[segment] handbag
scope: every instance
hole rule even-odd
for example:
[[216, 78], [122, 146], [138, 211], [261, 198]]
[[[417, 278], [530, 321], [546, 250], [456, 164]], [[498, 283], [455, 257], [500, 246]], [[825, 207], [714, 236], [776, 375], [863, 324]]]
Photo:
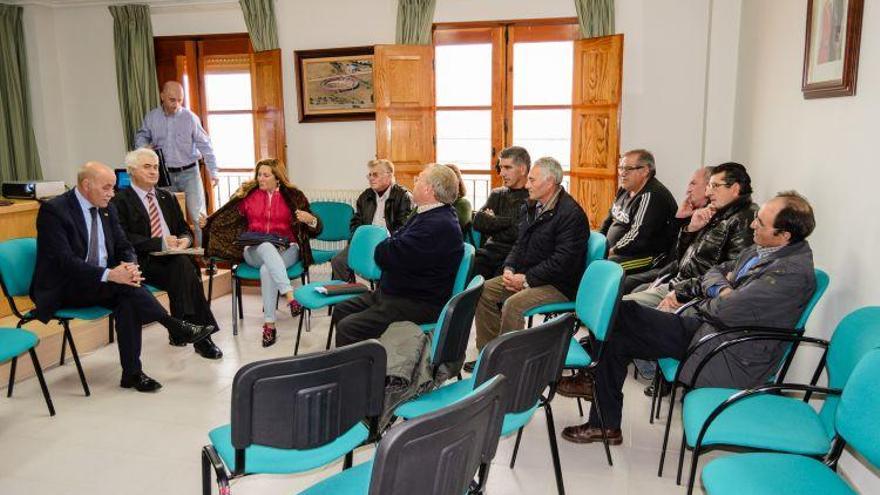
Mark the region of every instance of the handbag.
[[287, 248], [290, 243], [288, 238], [269, 233], [255, 232], [242, 232], [239, 237], [235, 242], [236, 245], [244, 247], [251, 246], [256, 246], [266, 242], [270, 243], [280, 248]]

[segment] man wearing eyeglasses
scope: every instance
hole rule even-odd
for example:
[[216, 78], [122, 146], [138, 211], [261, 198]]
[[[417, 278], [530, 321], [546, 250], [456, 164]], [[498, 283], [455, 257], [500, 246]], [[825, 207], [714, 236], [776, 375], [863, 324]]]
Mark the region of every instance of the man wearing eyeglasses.
[[657, 263], [670, 251], [675, 233], [673, 220], [678, 207], [674, 197], [656, 177], [655, 161], [652, 153], [642, 148], [626, 152], [622, 157], [618, 168], [619, 188], [611, 209], [600, 230], [606, 236], [609, 248], [608, 259], [620, 263], [628, 275], [648, 270]]
[[[406, 188], [396, 183], [394, 173], [394, 166], [391, 161], [383, 159], [372, 160], [367, 164], [368, 172], [366, 177], [370, 186], [359, 196], [356, 202], [356, 210], [350, 222], [350, 229], [352, 236], [357, 228], [362, 225], [376, 225], [384, 227], [392, 233], [404, 224], [413, 208], [412, 195]], [[347, 246], [331, 260], [332, 275], [335, 280], [345, 280], [354, 281], [354, 274], [348, 265], [348, 257], [349, 247]]]
[[[678, 378], [690, 388], [713, 387], [744, 389], [764, 383], [777, 371], [789, 344], [778, 340], [755, 340], [729, 346], [712, 357], [708, 356], [722, 343], [741, 338], [753, 330], [760, 329], [762, 334], [777, 332], [784, 334], [793, 329], [816, 289], [812, 251], [806, 239], [815, 228], [815, 219], [812, 207], [806, 199], [794, 191], [785, 191], [763, 204], [751, 223], [754, 245], [742, 250], [736, 259], [713, 266], [699, 280], [699, 301], [679, 315], [647, 307], [631, 300], [622, 301], [594, 372], [595, 382], [582, 382], [579, 396], [594, 399], [601, 405], [601, 416], [609, 443], [615, 445], [622, 443], [621, 422], [624, 395], [622, 391], [629, 362], [636, 358], [647, 359], [674, 358], [682, 362]], [[593, 406], [587, 423], [565, 428], [561, 437], [576, 443], [602, 442], [603, 436], [599, 415]], [[571, 392], [573, 384], [566, 385], [565, 378], [556, 391]], [[699, 374], [694, 376], [702, 359], [708, 359]], [[688, 350], [701, 341], [705, 343], [688, 355]], [[723, 330], [733, 331], [710, 337]]]

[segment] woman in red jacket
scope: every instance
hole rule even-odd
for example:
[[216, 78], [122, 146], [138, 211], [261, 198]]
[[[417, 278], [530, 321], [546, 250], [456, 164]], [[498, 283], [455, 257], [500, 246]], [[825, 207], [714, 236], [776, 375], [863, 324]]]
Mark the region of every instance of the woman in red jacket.
[[[244, 259], [250, 266], [259, 267], [264, 314], [263, 337], [262, 343], [265, 348], [276, 342], [275, 316], [276, 298], [279, 293], [286, 297], [292, 315], [297, 316], [303, 310], [294, 298], [291, 284], [286, 269], [301, 260], [306, 268], [312, 263], [309, 239], [320, 233], [322, 228], [321, 220], [311, 213], [308, 200], [300, 190], [288, 182], [283, 166], [278, 159], [264, 159], [256, 164], [254, 180], [244, 183], [228, 202], [209, 219], [206, 229], [208, 236], [205, 241], [207, 254], [234, 260]], [[246, 247], [242, 251], [233, 245], [243, 232], [254, 232], [278, 236], [287, 240], [287, 247], [280, 247], [268, 242]]]

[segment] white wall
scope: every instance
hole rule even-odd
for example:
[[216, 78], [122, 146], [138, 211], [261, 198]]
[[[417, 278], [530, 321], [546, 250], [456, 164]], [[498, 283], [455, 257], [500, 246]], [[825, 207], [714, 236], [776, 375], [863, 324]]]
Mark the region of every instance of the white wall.
[[[711, 123], [722, 131], [707, 134], [708, 160], [728, 160], [730, 128], [733, 122], [731, 73], [736, 67], [728, 47], [736, 45], [736, 28], [730, 26], [730, 12], [738, 16], [739, 0], [640, 0], [617, 2], [617, 29], [626, 35], [624, 54], [624, 85], [621, 148], [645, 147], [656, 152], [660, 177], [676, 195], [682, 192], [690, 171], [702, 163], [704, 107], [713, 109]], [[28, 49], [39, 61], [31, 66], [39, 144], [46, 177], [70, 180], [76, 165], [90, 158], [118, 164], [123, 153], [112, 45], [112, 19], [105, 6], [40, 7], [28, 4], [25, 16], [29, 18]], [[338, 0], [322, 2], [307, 0], [276, 1], [279, 40], [283, 53], [285, 112], [289, 161], [292, 178], [305, 188], [361, 188], [363, 163], [375, 155], [374, 121], [299, 124], [297, 120], [293, 50], [394, 43], [397, 0]], [[438, 0], [435, 16], [437, 22], [576, 16], [572, 0], [480, 0]], [[155, 36], [247, 31], [237, 2], [174, 6], [161, 5], [151, 9]], [[721, 17], [722, 29], [713, 26], [711, 48], [718, 57], [711, 60], [708, 85], [706, 77], [709, 21]]]
[[[816, 264], [831, 274], [831, 285], [808, 325], [808, 334], [827, 337], [845, 314], [859, 307], [880, 302], [880, 267], [872, 254], [880, 242], [880, 229], [873, 215], [880, 206], [880, 197], [877, 193], [880, 175], [877, 159], [877, 118], [880, 102], [880, 6], [875, 1], [865, 1], [857, 91], [856, 96], [804, 101], [801, 91], [806, 2], [795, 0], [773, 1], [745, 0], [743, 4], [736, 119], [733, 144], [734, 156], [750, 166], [757, 197], [766, 199], [779, 190], [794, 188], [806, 195], [816, 210], [817, 228], [811, 239]], [[862, 493], [880, 493], [880, 480], [860, 463], [848, 457], [843, 464], [844, 471], [854, 479]], [[794, 368], [795, 375], [804, 376], [809, 363], [802, 359]]]

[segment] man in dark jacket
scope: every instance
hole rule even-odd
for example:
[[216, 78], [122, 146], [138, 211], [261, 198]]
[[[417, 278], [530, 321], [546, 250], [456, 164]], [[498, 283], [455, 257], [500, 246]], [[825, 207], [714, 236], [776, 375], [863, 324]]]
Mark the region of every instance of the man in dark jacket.
[[624, 300], [633, 300], [650, 307], [674, 311], [689, 300], [700, 297], [700, 279], [711, 267], [736, 259], [743, 250], [753, 244], [753, 233], [751, 225], [758, 207], [751, 200], [751, 180], [744, 166], [734, 162], [727, 162], [713, 168], [707, 187], [708, 205], [695, 211], [687, 224], [681, 228], [676, 246], [676, 259], [669, 268], [650, 284], [639, 287], [629, 295], [624, 296]]
[[503, 186], [492, 191], [486, 203], [474, 216], [473, 229], [481, 233], [484, 239], [482, 246], [477, 249], [474, 265], [474, 274], [482, 275], [487, 280], [500, 275], [503, 263], [516, 241], [518, 232], [517, 228], [522, 211], [522, 207], [529, 195], [526, 184], [531, 162], [528, 152], [523, 147], [513, 146], [500, 151], [497, 170], [503, 181]]
[[[554, 158], [544, 157], [535, 162], [528, 176], [529, 199], [520, 225], [518, 238], [504, 264], [503, 275], [486, 281], [476, 312], [477, 347], [480, 351], [491, 340], [502, 333], [524, 328], [523, 311], [542, 304], [570, 301], [575, 298], [584, 267], [586, 246], [589, 233], [589, 222], [583, 209], [561, 186], [563, 175], [561, 167]], [[472, 369], [470, 363], [465, 367]]]
[[463, 238], [456, 214], [450, 205], [458, 198], [458, 178], [451, 168], [442, 165], [432, 164], [419, 174], [415, 181], [413, 198], [417, 206], [417, 213], [376, 248], [374, 258], [382, 273], [378, 289], [337, 305], [333, 312], [333, 321], [337, 327], [336, 343], [338, 347], [381, 336], [392, 322], [409, 321], [419, 324], [437, 321], [442, 308], [450, 297], [458, 268], [464, 253]]
[[639, 149], [626, 152], [621, 159], [618, 169], [620, 187], [611, 209], [600, 230], [606, 236], [609, 248], [608, 259], [620, 263], [628, 275], [647, 270], [658, 263], [662, 257], [670, 251], [675, 234], [675, 226], [673, 221], [677, 208], [675, 199], [665, 186], [656, 179], [655, 161], [653, 155], [647, 150]]
[[[136, 252], [139, 266], [147, 283], [169, 293], [170, 313], [175, 317], [201, 325], [211, 325], [218, 331], [219, 327], [204, 293], [201, 271], [189, 255], [177, 255], [155, 256], [149, 253], [160, 251], [174, 251], [188, 248], [192, 245], [193, 235], [173, 194], [156, 187], [159, 180], [159, 159], [156, 153], [148, 148], [140, 148], [127, 154], [125, 158], [126, 167], [131, 179], [131, 187], [121, 189], [113, 198], [123, 230]], [[209, 337], [193, 345], [196, 352], [206, 359], [220, 359], [222, 352]], [[179, 343], [172, 341], [172, 346]]]
[[[724, 328], [793, 328], [816, 289], [812, 252], [805, 238], [814, 230], [815, 222], [812, 208], [803, 197], [794, 192], [782, 192], [762, 206], [752, 224], [755, 245], [744, 250], [737, 259], [711, 268], [700, 280], [701, 301], [680, 315], [649, 308], [634, 301], [622, 301], [609, 339], [602, 350], [602, 357], [595, 371], [595, 385], [581, 375], [561, 380], [558, 391], [566, 395], [592, 398], [595, 393], [601, 406], [607, 437], [612, 444], [622, 443], [621, 423], [623, 400], [622, 388], [627, 375], [627, 367], [632, 358], [655, 359], [668, 357], [683, 360], [688, 347], [705, 336]], [[712, 358], [697, 378], [693, 377], [694, 368], [700, 359], [722, 342], [741, 336], [741, 331], [715, 338], [717, 344], [705, 345], [682, 365], [681, 379], [695, 387], [747, 388], [763, 383], [776, 371], [787, 346], [784, 342], [757, 341], [731, 347]], [[564, 428], [562, 437], [578, 444], [603, 440], [594, 406], [586, 424]]]
[[[406, 221], [413, 207], [411, 194], [407, 189], [395, 182], [394, 169], [393, 163], [384, 159], [378, 159], [367, 162], [368, 172], [367, 177], [370, 187], [359, 196], [356, 202], [356, 210], [350, 222], [350, 231], [352, 236], [357, 228], [362, 225], [380, 225], [393, 232], [402, 226]], [[348, 265], [348, 255], [349, 247], [347, 246], [331, 260], [333, 280], [354, 280], [354, 275]]]

